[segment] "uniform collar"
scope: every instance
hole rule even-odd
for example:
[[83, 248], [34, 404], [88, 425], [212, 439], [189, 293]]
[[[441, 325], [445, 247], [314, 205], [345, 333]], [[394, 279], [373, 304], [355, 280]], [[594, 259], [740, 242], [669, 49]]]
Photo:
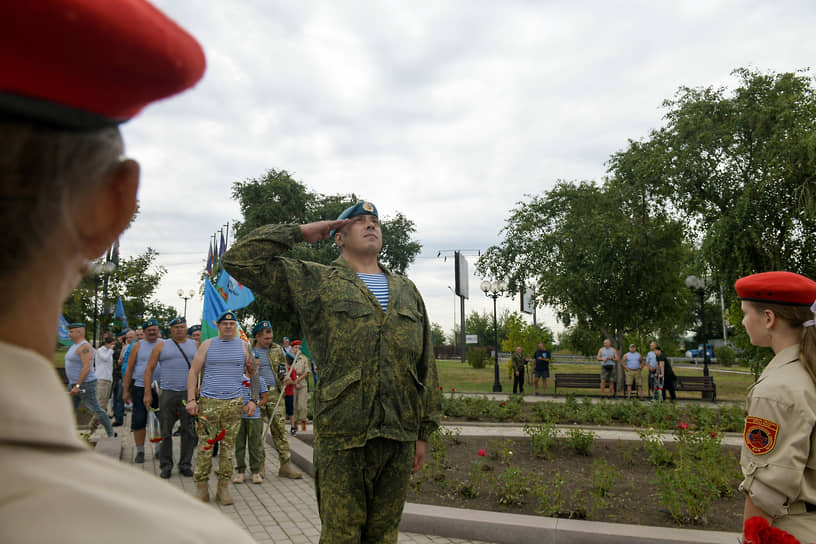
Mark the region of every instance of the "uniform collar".
[[758, 381], [760, 381], [766, 377], [771, 372], [782, 367], [799, 361], [800, 344], [793, 344], [776, 354], [763, 371]]
[[60, 382], [54, 369], [53, 363], [33, 351], [0, 341], [0, 382], [13, 386], [5, 388], [0, 398], [0, 443], [33, 444], [85, 450], [87, 446], [77, 437], [73, 406], [70, 401], [65, 388]]
[[[347, 275], [351, 276], [352, 274], [357, 277], [357, 274], [349, 265], [341, 255], [332, 262], [332, 266], [339, 267], [345, 271], [349, 271]], [[387, 276], [393, 274], [390, 270], [378, 260], [377, 263], [380, 268]]]

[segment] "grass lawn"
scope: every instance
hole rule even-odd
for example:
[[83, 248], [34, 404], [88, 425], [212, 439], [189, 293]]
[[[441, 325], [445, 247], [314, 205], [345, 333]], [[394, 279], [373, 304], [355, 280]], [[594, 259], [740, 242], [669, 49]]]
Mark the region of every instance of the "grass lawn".
[[[494, 370], [492, 362], [483, 369], [474, 369], [458, 360], [437, 360], [440, 386], [448, 393], [452, 388], [459, 392], [478, 392], [491, 393], [494, 380]], [[747, 389], [754, 382], [752, 374], [722, 372], [715, 366], [710, 368], [717, 388], [717, 400], [742, 401], [746, 398]], [[562, 363], [550, 364], [550, 376], [547, 393], [551, 395], [554, 389], [554, 374], [559, 373], [595, 373], [600, 371], [594, 365]], [[507, 361], [499, 360], [499, 377], [503, 392], [507, 393], [512, 392], [512, 382], [506, 366]], [[675, 365], [675, 372], [679, 375], [702, 376], [702, 366], [693, 369], [679, 368]], [[559, 396], [571, 393], [578, 395], [588, 394], [598, 396], [599, 390], [564, 389], [563, 393], [559, 390]], [[684, 392], [677, 392], [678, 398], [701, 399], [701, 392]], [[534, 393], [534, 385], [527, 385], [525, 393]], [[747, 371], [747, 368], [731, 367], [727, 370]]]

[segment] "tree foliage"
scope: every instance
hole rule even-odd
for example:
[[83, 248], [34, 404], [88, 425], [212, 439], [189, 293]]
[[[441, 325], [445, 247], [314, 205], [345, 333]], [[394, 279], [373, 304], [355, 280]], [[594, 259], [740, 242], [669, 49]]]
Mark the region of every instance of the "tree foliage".
[[440, 346], [445, 344], [445, 336], [444, 331], [439, 323], [433, 321], [431, 330], [432, 334], [432, 344], [435, 346]]
[[[236, 239], [240, 239], [256, 228], [268, 224], [301, 224], [316, 221], [336, 218], [342, 211], [360, 200], [354, 193], [348, 194], [326, 195], [311, 191], [302, 183], [294, 179], [288, 171], [271, 169], [261, 177], [233, 183], [232, 196], [239, 204], [243, 219], [234, 223]], [[421, 244], [410, 237], [416, 231], [414, 223], [398, 211], [393, 218], [379, 217], [383, 236], [383, 246], [379, 260], [394, 272], [404, 274], [421, 250]], [[240, 317], [257, 320], [270, 319], [278, 341], [284, 334], [295, 338], [301, 334], [296, 317], [290, 314], [273, 300], [256, 294], [256, 301], [238, 313]], [[283, 255], [290, 257], [328, 264], [340, 255], [339, 249], [332, 240], [324, 240], [313, 243], [301, 243]]]
[[[486, 311], [480, 313], [474, 310], [466, 316], [465, 323], [466, 323], [465, 334], [477, 335], [479, 345], [488, 346], [492, 346], [496, 343], [494, 339], [493, 314]], [[506, 337], [505, 326], [512, 313], [506, 309], [497, 314], [497, 330], [500, 347]], [[461, 329], [455, 329], [457, 343], [461, 334]]]
[[158, 253], [149, 246], [143, 254], [128, 258], [121, 259], [115, 271], [108, 276], [107, 298], [104, 297], [104, 276], [89, 275], [83, 278], [63, 304], [63, 315], [69, 321], [84, 322], [88, 324], [88, 334], [92, 335], [91, 325], [94, 317], [94, 294], [98, 294], [98, 302], [100, 331], [110, 330], [118, 332], [118, 327], [113, 321], [113, 314], [117, 297], [121, 295], [126, 316], [131, 327], [139, 326], [144, 319], [155, 317], [163, 326], [178, 315], [178, 310], [171, 306], [164, 305], [153, 298], [161, 280], [167, 272], [163, 266], [156, 264]]
[[542, 195], [531, 196], [528, 201], [518, 203], [503, 229], [504, 239], [500, 245], [489, 248], [476, 264], [481, 275], [507, 279], [515, 292], [531, 277], [536, 284], [537, 302], [552, 305], [565, 325], [577, 319], [598, 330], [617, 345], [622, 344], [624, 335], [634, 330], [656, 331], [665, 328], [673, 328], [688, 303], [689, 293], [682, 283], [681, 269], [685, 261], [682, 223], [671, 218], [655, 205], [644, 185], [615, 178], [600, 186], [587, 182], [558, 182], [553, 189]]
[[525, 355], [532, 357], [532, 355], [537, 349], [537, 345], [542, 342], [548, 346], [552, 346], [554, 339], [554, 335], [550, 329], [539, 324], [533, 325], [529, 323], [517, 312], [513, 312], [509, 316], [504, 326], [506, 338], [502, 343], [502, 349], [506, 352], [512, 352], [517, 346], [521, 346]]
[[816, 88], [812, 77], [804, 73], [763, 73], [743, 68], [733, 71], [739, 83], [732, 91], [715, 87], [695, 88], [681, 87], [673, 99], [664, 101], [667, 125], [651, 132], [647, 141], [629, 143], [628, 148], [612, 157], [609, 170], [617, 172], [636, 164], [660, 192], [675, 201], [675, 212], [693, 228], [694, 241], [702, 248], [707, 270], [729, 289], [740, 276], [770, 270], [789, 270], [812, 276], [816, 273], [816, 222], [813, 217], [816, 206]]

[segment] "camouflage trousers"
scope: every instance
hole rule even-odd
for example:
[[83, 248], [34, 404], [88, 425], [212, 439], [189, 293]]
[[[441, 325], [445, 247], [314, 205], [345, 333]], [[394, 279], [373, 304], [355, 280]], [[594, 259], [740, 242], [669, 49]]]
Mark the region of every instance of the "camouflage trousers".
[[[232, 476], [236, 435], [240, 425], [243, 408], [243, 403], [240, 397], [225, 400], [201, 397], [198, 404], [199, 408], [199, 414], [207, 419], [211, 432], [216, 435], [221, 429], [225, 429], [225, 435], [219, 446], [219, 468], [215, 471], [219, 480], [227, 480]], [[212, 450], [202, 450], [208, 445], [207, 440], [214, 437], [208, 435], [203, 425], [198, 425], [196, 429], [199, 441], [194, 478], [195, 482], [208, 481], [212, 466]]]
[[[276, 389], [271, 389], [268, 393], [268, 400], [266, 404], [261, 407], [261, 414], [265, 425], [268, 424], [269, 432], [272, 438], [274, 446], [278, 453], [280, 465], [289, 462], [291, 456], [289, 444], [286, 435], [283, 400], [278, 405], [277, 409], [274, 409], [279, 395]], [[261, 467], [265, 462], [265, 448], [261, 447]]]
[[261, 419], [242, 418], [240, 424], [239, 430], [236, 437], [235, 450], [235, 468], [237, 473], [245, 473], [247, 467], [246, 462], [247, 450], [249, 455], [249, 467], [252, 474], [260, 473], [260, 462], [263, 445], [261, 441], [261, 436], [263, 432], [263, 423]]
[[402, 511], [405, 503], [416, 443], [377, 438], [368, 441], [365, 446], [344, 450], [331, 450], [322, 446], [316, 440], [314, 452], [315, 482], [318, 506], [322, 525], [320, 539], [321, 544], [358, 543], [397, 543]]

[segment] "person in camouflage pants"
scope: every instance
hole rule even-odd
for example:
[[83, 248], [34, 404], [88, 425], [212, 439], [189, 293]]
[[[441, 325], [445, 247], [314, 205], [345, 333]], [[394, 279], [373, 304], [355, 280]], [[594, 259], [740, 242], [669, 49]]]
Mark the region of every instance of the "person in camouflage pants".
[[202, 425], [198, 425], [196, 429], [200, 446], [196, 461], [194, 482], [208, 481], [212, 468], [213, 458], [210, 451], [202, 450], [208, 445], [207, 440], [213, 438], [221, 429], [225, 430], [224, 438], [219, 442], [219, 465], [215, 472], [219, 482], [232, 477], [236, 435], [240, 426], [243, 403], [241, 399], [225, 400], [201, 397], [198, 404], [199, 408], [199, 415], [207, 419], [210, 432]]
[[[228, 488], [233, 469], [236, 434], [240, 426], [241, 413], [254, 414], [258, 403], [258, 390], [252, 392], [248, 403], [244, 405], [242, 398], [243, 378], [245, 366], [249, 365], [254, 368], [255, 360], [248, 344], [236, 336], [237, 322], [234, 312], [226, 311], [217, 320], [219, 336], [203, 341], [193, 359], [187, 380], [188, 397], [186, 407], [188, 413], [206, 418], [207, 426], [199, 422], [197, 428], [199, 447], [194, 475], [198, 498], [206, 502], [210, 500], [208, 482], [212, 464], [209, 440], [217, 437], [223, 429], [223, 437], [219, 449], [219, 468], [215, 471], [219, 481], [215, 499], [226, 505], [234, 503]], [[194, 398], [198, 376], [203, 371], [199, 399]]]
[[[296, 479], [302, 478], [301, 472], [297, 470], [291, 460], [290, 448], [285, 429], [285, 424], [282, 404], [278, 403], [278, 398], [281, 393], [282, 376], [279, 372], [281, 368], [285, 368], [285, 355], [282, 347], [273, 342], [273, 334], [270, 322], [265, 320], [255, 325], [252, 330], [254, 338], [254, 353], [258, 362], [258, 372], [265, 380], [268, 386], [267, 403], [261, 407], [264, 426], [268, 425], [269, 432], [278, 453], [280, 466], [278, 476]], [[261, 475], [265, 477], [265, 447], [261, 452]]]
[[[433, 352], [430, 324], [422, 297], [409, 279], [391, 272], [377, 260], [383, 242], [376, 208], [369, 202], [360, 202], [344, 211], [337, 220], [298, 225], [267, 225], [254, 230], [237, 242], [223, 257], [224, 266], [236, 280], [275, 301], [298, 318], [321, 376], [314, 393], [314, 439], [315, 483], [322, 526], [320, 543], [396, 543], [410, 475], [423, 467], [428, 436], [438, 428], [441, 411], [441, 401]], [[313, 242], [331, 237], [341, 249], [341, 256], [329, 265], [280, 256], [299, 242]]]

